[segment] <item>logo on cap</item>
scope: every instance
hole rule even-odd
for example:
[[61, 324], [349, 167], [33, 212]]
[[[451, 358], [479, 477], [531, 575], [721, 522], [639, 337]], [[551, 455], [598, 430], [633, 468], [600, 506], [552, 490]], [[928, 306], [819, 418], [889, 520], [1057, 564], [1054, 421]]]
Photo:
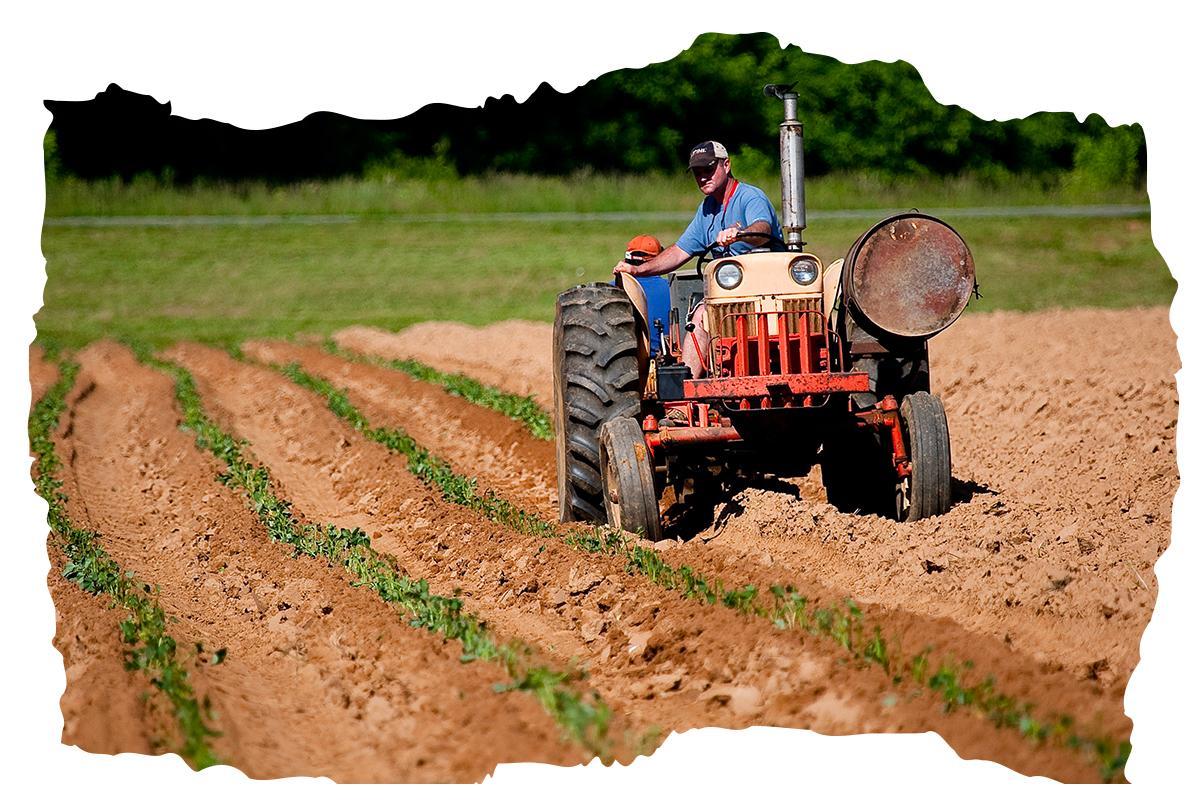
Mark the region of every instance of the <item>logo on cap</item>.
[[709, 140], [697, 145], [691, 150], [687, 169], [710, 166], [719, 160], [728, 158], [728, 151], [721, 143]]

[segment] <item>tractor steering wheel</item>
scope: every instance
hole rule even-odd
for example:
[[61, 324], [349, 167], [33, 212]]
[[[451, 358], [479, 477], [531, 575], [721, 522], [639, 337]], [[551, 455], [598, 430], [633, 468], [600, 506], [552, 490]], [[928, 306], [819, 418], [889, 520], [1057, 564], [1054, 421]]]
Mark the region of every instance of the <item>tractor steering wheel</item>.
[[[783, 240], [771, 234], [762, 232], [739, 232], [735, 237], [734, 241], [741, 241], [745, 239], [767, 240], [765, 245], [776, 244], [782, 249], [786, 249], [786, 245]], [[696, 271], [698, 276], [703, 279], [703, 269], [706, 264], [719, 257], [712, 254], [718, 247], [725, 247], [714, 242], [705, 248], [696, 260]], [[723, 258], [727, 256], [719, 256]]]

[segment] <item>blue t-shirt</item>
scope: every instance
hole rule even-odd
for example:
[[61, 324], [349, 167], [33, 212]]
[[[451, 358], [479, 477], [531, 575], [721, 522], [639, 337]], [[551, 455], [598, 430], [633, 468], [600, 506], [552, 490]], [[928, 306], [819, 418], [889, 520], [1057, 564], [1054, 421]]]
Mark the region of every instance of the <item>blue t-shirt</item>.
[[[770, 222], [772, 236], [782, 239], [783, 233], [774, 208], [764, 192], [755, 186], [739, 182], [729, 200], [723, 204], [721, 200], [713, 196], [708, 196], [701, 202], [693, 219], [676, 243], [678, 247], [693, 256], [698, 255], [715, 242], [720, 231], [739, 223], [744, 228], [756, 222], [765, 220]], [[760, 245], [739, 240], [728, 247], [729, 253], [734, 255], [746, 252]]]

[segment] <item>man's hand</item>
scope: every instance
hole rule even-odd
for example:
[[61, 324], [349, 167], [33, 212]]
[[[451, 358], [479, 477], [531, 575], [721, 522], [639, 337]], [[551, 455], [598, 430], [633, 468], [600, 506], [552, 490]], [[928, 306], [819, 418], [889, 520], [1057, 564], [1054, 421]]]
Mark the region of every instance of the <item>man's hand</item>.
[[662, 275], [672, 271], [690, 259], [690, 255], [674, 244], [658, 255], [638, 265], [633, 265], [623, 260], [617, 263], [613, 269], [613, 274], [624, 273], [629, 274], [635, 277], [648, 277]]
[[720, 231], [716, 238], [716, 244], [726, 247], [735, 241], [738, 235], [741, 231], [741, 224], [736, 224]]

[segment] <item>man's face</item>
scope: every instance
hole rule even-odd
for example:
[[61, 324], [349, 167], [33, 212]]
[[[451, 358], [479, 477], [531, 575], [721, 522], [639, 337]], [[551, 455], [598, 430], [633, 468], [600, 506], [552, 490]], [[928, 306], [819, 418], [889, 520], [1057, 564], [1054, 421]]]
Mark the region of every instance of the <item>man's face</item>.
[[708, 167], [698, 167], [691, 170], [699, 189], [706, 195], [710, 196], [719, 193], [724, 189], [729, 177], [731, 169], [729, 159], [718, 159], [715, 164]]

